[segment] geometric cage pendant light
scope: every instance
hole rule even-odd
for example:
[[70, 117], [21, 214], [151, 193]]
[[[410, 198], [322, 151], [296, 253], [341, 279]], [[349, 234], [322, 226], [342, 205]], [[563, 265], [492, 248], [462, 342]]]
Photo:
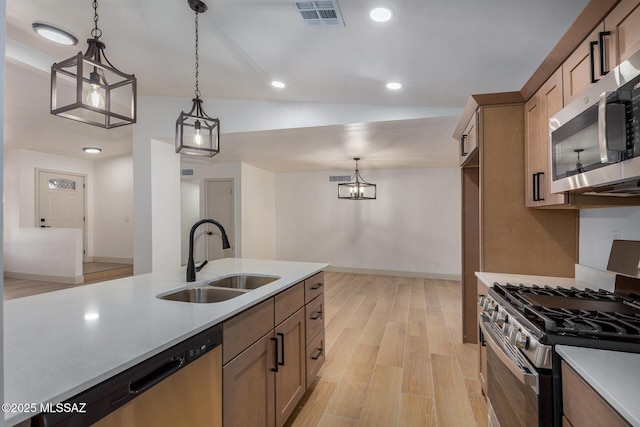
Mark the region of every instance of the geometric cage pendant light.
[[199, 40], [198, 29], [198, 17], [199, 13], [204, 13], [207, 9], [206, 4], [199, 0], [188, 0], [188, 4], [195, 13], [195, 98], [192, 99], [192, 107], [190, 111], [186, 113], [182, 110], [176, 122], [175, 141], [175, 149], [176, 153], [205, 157], [212, 157], [219, 153], [219, 141], [220, 123], [218, 118], [212, 118], [205, 113], [202, 104], [203, 102], [200, 96], [198, 76], [199, 76], [198, 49]]
[[359, 200], [372, 200], [376, 199], [376, 185], [365, 181], [361, 176], [358, 169], [358, 162], [361, 158], [354, 158], [355, 162], [356, 162], [355, 173], [349, 182], [338, 184], [338, 199]]
[[135, 123], [137, 111], [137, 81], [134, 75], [123, 73], [112, 65], [104, 54], [105, 44], [99, 40], [102, 34], [98, 26], [97, 0], [93, 0], [94, 14], [94, 27], [91, 32], [92, 38], [87, 39], [88, 49], [83, 55], [81, 51], [76, 55], [61, 62], [53, 64], [51, 68], [51, 86], [50, 109], [51, 114], [104, 128], [112, 128]]

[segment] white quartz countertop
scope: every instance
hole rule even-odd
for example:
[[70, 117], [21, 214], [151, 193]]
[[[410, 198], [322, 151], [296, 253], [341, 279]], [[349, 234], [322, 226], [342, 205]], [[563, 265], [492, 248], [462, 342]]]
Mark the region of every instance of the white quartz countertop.
[[[19, 404], [59, 403], [228, 318], [326, 268], [329, 264], [228, 258], [210, 262], [197, 276], [196, 282], [186, 284], [184, 268], [162, 273], [156, 272], [53, 292], [5, 301], [4, 308], [4, 402]], [[279, 276], [278, 280], [230, 300], [211, 304], [198, 304], [157, 299], [156, 295], [179, 288], [188, 287], [232, 274], [247, 274]], [[23, 412], [4, 413], [6, 423], [11, 426], [36, 414]]]
[[640, 427], [640, 354], [559, 345], [554, 348], [566, 362], [592, 387], [624, 418], [632, 425]]

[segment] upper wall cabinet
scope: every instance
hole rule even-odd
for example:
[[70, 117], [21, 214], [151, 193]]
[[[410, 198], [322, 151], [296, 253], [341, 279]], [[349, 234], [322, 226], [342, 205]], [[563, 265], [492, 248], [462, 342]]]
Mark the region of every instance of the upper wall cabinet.
[[567, 59], [562, 66], [563, 73], [564, 101], [565, 105], [578, 98], [587, 87], [596, 82], [632, 54], [640, 49], [640, 0], [622, 0]]
[[605, 30], [610, 32], [607, 49], [609, 67], [612, 68], [624, 61], [632, 54], [640, 49], [640, 1], [636, 0], [622, 0], [610, 13], [606, 18], [604, 22]]
[[460, 137], [460, 165], [467, 163], [472, 158], [475, 153], [478, 146], [479, 133], [478, 128], [478, 112], [476, 111], [472, 116], [469, 122]]
[[525, 157], [526, 181], [525, 194], [527, 207], [535, 207], [561, 205], [567, 203], [565, 194], [551, 194], [550, 189], [550, 166], [549, 119], [563, 108], [562, 70], [558, 69], [553, 75], [525, 105]]
[[590, 35], [567, 59], [562, 66], [564, 98], [565, 104], [568, 104], [579, 96], [587, 88], [608, 72], [610, 64], [606, 63], [607, 52], [606, 45], [607, 47], [606, 39], [608, 35], [602, 22]]

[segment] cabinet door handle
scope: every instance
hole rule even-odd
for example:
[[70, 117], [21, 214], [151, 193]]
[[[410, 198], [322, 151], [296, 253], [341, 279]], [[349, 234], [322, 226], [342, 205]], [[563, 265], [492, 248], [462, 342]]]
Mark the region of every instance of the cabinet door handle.
[[606, 69], [605, 52], [605, 42], [604, 38], [612, 33], [609, 31], [599, 32], [598, 41], [599, 46], [600, 62], [600, 75], [603, 76], [608, 74], [609, 70]]
[[312, 361], [313, 360], [316, 360], [320, 358], [322, 356], [323, 352], [323, 348], [318, 348], [316, 351], [318, 352], [313, 356], [311, 356]]
[[285, 356], [284, 341], [284, 337], [285, 337], [283, 333], [278, 333], [276, 334], [280, 337], [281, 361], [282, 362], [278, 361], [277, 365], [284, 366], [285, 364]]
[[532, 200], [534, 201], [538, 201], [537, 196], [537, 178], [538, 174], [537, 173], [533, 173], [532, 176]]
[[536, 179], [537, 183], [536, 188], [537, 186], [537, 191], [536, 198], [537, 196], [537, 201], [542, 201], [546, 200], [544, 198], [540, 196], [540, 192], [541, 184], [540, 179], [543, 174], [544, 176], [544, 172], [539, 172], [535, 175], [537, 175]]
[[278, 372], [278, 342], [277, 338], [272, 337], [271, 340], [271, 341], [275, 342], [275, 357], [274, 361], [275, 361], [274, 365], [275, 367], [270, 369], [273, 372]]
[[460, 139], [461, 149], [461, 156], [465, 156], [469, 153], [465, 152], [465, 144], [467, 137], [468, 136], [463, 134]]
[[595, 74], [595, 67], [594, 50], [595, 46], [600, 42], [597, 41], [591, 41], [589, 44], [590, 69], [591, 83], [595, 83], [600, 79], [596, 79]]
[[310, 317], [311, 320], [317, 320], [322, 318], [322, 310], [319, 310], [311, 316]]
[[316, 284], [309, 289], [313, 290], [317, 290], [319, 289], [323, 286], [323, 282], [322, 284], [321, 282]]

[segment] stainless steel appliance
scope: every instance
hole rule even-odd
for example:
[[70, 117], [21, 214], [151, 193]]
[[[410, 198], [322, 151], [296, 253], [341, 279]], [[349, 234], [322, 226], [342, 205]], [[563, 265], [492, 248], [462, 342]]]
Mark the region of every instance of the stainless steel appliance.
[[567, 191], [578, 192], [587, 192], [592, 191], [599, 194], [618, 195], [640, 195], [640, 52], [637, 52], [597, 82], [580, 98], [571, 103], [550, 119], [551, 135], [551, 191], [555, 193]]
[[480, 327], [482, 344], [487, 346], [487, 393], [491, 423], [495, 426], [561, 426], [562, 409], [559, 356], [554, 352], [554, 345], [561, 344], [640, 353], [640, 296], [632, 293], [628, 297], [602, 290], [555, 288], [544, 286], [528, 286], [496, 283], [489, 291], [488, 295], [481, 297]]
[[218, 426], [222, 424], [221, 410], [222, 406], [221, 386], [222, 370], [222, 333], [220, 325], [216, 325], [81, 393], [59, 404], [62, 408], [80, 408], [76, 410], [57, 411], [54, 404], [53, 411], [39, 414], [30, 421], [32, 426], [87, 426], [96, 424], [102, 426], [145, 425], [167, 425]]

